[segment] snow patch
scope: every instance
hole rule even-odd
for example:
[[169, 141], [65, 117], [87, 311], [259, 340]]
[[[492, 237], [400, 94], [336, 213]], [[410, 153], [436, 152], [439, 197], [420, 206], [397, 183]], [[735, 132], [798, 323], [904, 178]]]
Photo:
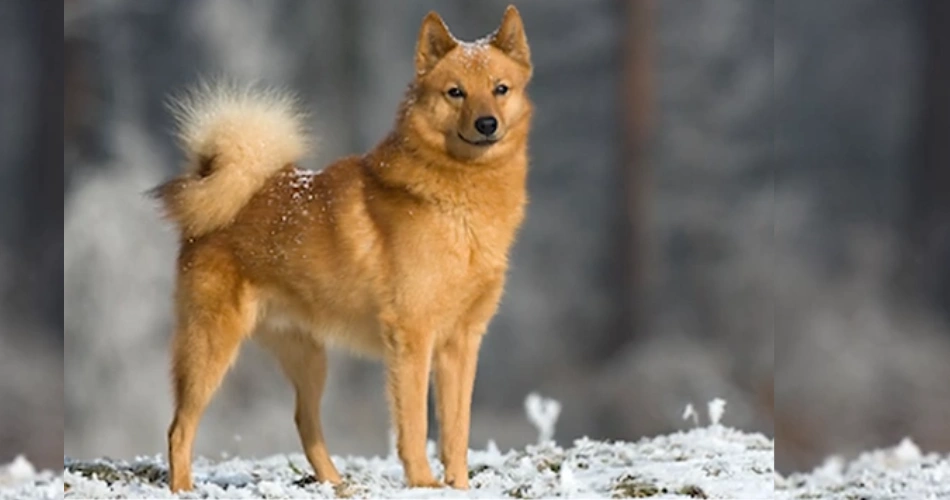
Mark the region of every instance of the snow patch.
[[13, 461], [0, 467], [0, 499], [11, 499], [27, 498], [46, 499], [63, 498], [63, 476], [56, 477], [51, 471], [37, 472], [33, 465], [22, 455], [18, 455]]
[[878, 498], [950, 499], [950, 456], [941, 456], [933, 453], [925, 455], [911, 439], [905, 438], [896, 447], [863, 453], [851, 462], [847, 462], [841, 457], [831, 456], [820, 466], [810, 473], [794, 474], [787, 477], [776, 476], [776, 498], [783, 500], [803, 498], [839, 499]]
[[32, 478], [36, 473], [35, 469], [29, 461], [22, 455], [18, 455], [11, 463], [0, 468], [0, 485], [13, 484]]

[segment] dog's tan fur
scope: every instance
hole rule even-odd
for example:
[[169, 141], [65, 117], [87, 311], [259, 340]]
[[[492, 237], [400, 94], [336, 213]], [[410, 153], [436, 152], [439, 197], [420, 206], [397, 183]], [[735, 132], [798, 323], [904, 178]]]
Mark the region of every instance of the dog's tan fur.
[[[509, 250], [522, 219], [526, 202], [527, 143], [532, 107], [525, 90], [531, 75], [530, 55], [519, 12], [509, 6], [496, 33], [477, 43], [455, 41], [435, 12], [423, 20], [415, 59], [416, 73], [391, 134], [366, 155], [341, 159], [317, 174], [296, 169], [307, 143], [301, 120], [287, 97], [207, 87], [178, 105], [182, 141], [189, 163], [187, 171], [154, 191], [182, 233], [175, 297], [177, 325], [172, 346], [175, 414], [169, 430], [170, 487], [175, 491], [192, 489], [190, 460], [198, 422], [244, 339], [254, 337], [276, 356], [296, 392], [295, 419], [305, 453], [319, 480], [337, 483], [341, 479], [329, 456], [320, 424], [320, 402], [326, 376], [326, 344], [337, 344], [384, 361], [399, 454], [410, 486], [437, 486], [425, 454], [427, 392], [431, 368], [434, 372], [444, 482], [458, 488], [468, 487], [467, 454], [471, 399], [480, 342], [502, 294]], [[474, 146], [474, 118], [488, 115], [498, 118], [497, 143]], [[453, 85], [465, 89], [465, 97], [452, 97], [445, 92]], [[501, 83], [511, 88], [506, 94], [498, 90]]]
[[185, 237], [196, 237], [228, 225], [250, 199], [279, 169], [300, 159], [308, 151], [309, 143], [304, 124], [304, 116], [296, 111], [293, 97], [274, 91], [260, 91], [223, 84], [211, 85], [205, 84], [172, 103], [172, 109], [179, 126], [179, 140], [186, 155], [187, 174], [163, 188], [167, 215], [177, 223]]

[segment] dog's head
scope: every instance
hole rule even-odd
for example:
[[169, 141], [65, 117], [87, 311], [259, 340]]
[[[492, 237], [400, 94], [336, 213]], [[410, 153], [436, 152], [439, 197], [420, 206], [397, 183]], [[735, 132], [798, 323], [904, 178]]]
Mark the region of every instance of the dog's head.
[[462, 42], [453, 37], [438, 14], [431, 12], [424, 18], [418, 40], [415, 58], [416, 77], [410, 88], [410, 95], [403, 111], [413, 133], [427, 146], [444, 152], [461, 161], [488, 162], [508, 154], [524, 143], [528, 131], [532, 107], [525, 90], [532, 73], [530, 52], [520, 15], [513, 6], [508, 6], [498, 30], [476, 42]]

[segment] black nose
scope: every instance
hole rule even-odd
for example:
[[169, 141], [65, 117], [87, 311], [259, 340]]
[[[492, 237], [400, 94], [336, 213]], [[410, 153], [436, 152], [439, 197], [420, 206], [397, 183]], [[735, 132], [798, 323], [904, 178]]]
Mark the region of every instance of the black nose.
[[480, 133], [485, 136], [490, 136], [495, 133], [497, 129], [498, 123], [495, 117], [489, 116], [484, 116], [476, 119], [474, 125], [476, 130]]

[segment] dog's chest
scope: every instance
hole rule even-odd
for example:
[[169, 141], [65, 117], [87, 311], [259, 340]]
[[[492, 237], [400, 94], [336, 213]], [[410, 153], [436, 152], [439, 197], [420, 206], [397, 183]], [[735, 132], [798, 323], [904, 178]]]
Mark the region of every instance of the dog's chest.
[[494, 222], [473, 214], [440, 210], [426, 213], [416, 213], [411, 229], [402, 234], [401, 278], [408, 289], [425, 290], [425, 294], [440, 297], [440, 301], [450, 298], [454, 301], [469, 295], [469, 289], [503, 272], [506, 266], [508, 247], [511, 241], [511, 232]]
[[506, 217], [493, 218], [481, 213], [460, 211], [442, 214], [442, 232], [447, 236], [444, 242], [446, 254], [454, 256], [456, 265], [473, 273], [490, 271], [506, 265], [506, 256], [513, 237], [513, 231], [505, 221]]

